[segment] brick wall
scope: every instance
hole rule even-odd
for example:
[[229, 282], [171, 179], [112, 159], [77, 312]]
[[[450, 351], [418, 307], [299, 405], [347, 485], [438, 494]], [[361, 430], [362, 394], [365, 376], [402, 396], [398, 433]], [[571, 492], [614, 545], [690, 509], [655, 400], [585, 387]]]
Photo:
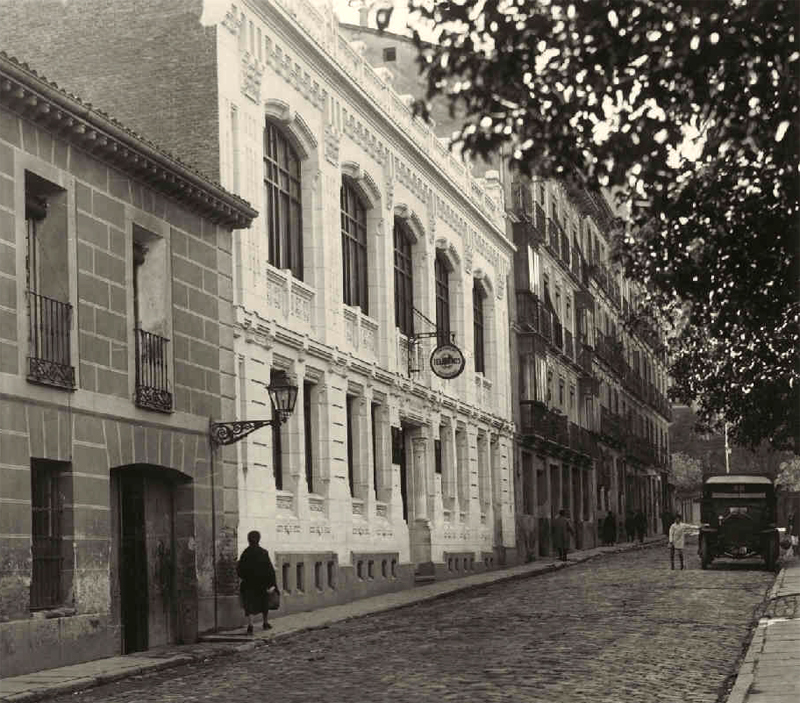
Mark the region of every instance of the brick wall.
[[24, 0], [0, 0], [0, 49], [26, 63], [50, 80], [117, 119], [214, 179], [219, 181], [216, 50], [215, 27], [201, 27], [202, 0], [140, 0], [134, 3], [99, 0]]

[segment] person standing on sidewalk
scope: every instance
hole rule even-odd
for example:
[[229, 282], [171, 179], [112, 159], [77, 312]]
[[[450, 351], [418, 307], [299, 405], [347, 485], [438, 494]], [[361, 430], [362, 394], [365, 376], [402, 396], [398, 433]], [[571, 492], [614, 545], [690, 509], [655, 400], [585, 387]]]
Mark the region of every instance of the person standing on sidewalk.
[[268, 592], [276, 590], [277, 586], [275, 571], [267, 550], [259, 546], [261, 534], [255, 530], [247, 533], [248, 546], [241, 555], [237, 565], [237, 573], [241, 580], [240, 589], [241, 602], [247, 621], [247, 634], [253, 634], [252, 614], [263, 613], [263, 628], [266, 630], [271, 628], [268, 622]]
[[611, 510], [608, 510], [607, 514], [603, 520], [601, 528], [602, 541], [604, 545], [611, 545], [615, 544], [617, 536], [617, 529], [616, 518]]
[[564, 509], [560, 509], [558, 515], [552, 522], [552, 540], [553, 546], [557, 551], [561, 561], [566, 561], [569, 544], [569, 535], [575, 532], [566, 515]]
[[634, 542], [635, 540], [636, 527], [635, 522], [635, 518], [634, 514], [632, 510], [628, 510], [624, 521], [624, 525], [626, 536], [627, 542]]
[[683, 523], [680, 514], [676, 514], [674, 522], [670, 528], [668, 540], [670, 551], [670, 559], [671, 569], [674, 570], [674, 565], [675, 553], [677, 552], [679, 558], [680, 568], [682, 571], [684, 568], [684, 556], [685, 540], [687, 525]]
[[634, 524], [637, 538], [640, 544], [643, 543], [646, 531], [647, 523], [646, 517], [642, 510], [638, 510], [634, 517]]

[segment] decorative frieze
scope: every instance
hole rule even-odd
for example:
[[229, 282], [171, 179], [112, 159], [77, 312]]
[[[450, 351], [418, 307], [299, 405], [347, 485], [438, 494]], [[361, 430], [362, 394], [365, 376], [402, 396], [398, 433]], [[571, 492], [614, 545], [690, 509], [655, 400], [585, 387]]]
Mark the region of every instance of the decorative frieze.
[[261, 82], [264, 71], [264, 64], [255, 57], [245, 51], [241, 58], [241, 92], [255, 103], [260, 104], [261, 88]]

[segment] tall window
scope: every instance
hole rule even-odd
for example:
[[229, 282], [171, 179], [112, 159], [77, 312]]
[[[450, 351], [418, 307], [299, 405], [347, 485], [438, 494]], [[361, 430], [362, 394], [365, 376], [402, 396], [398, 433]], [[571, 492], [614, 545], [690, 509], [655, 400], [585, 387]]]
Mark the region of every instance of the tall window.
[[[283, 490], [283, 475], [282, 454], [281, 427], [280, 418], [273, 406], [272, 411], [272, 446], [273, 472], [275, 483], [276, 490]], [[270, 383], [277, 381], [276, 374], [276, 370], [271, 373]]]
[[345, 180], [342, 185], [340, 194], [343, 271], [343, 292], [345, 304], [360, 307], [364, 313], [368, 313], [366, 211], [355, 190], [349, 182]]
[[397, 219], [395, 219], [394, 228], [394, 271], [395, 293], [395, 319], [396, 325], [405, 336], [413, 337], [413, 274], [411, 254], [412, 244], [411, 236], [404, 225]]
[[293, 276], [302, 280], [303, 274], [302, 229], [300, 175], [300, 160], [296, 152], [283, 134], [268, 122], [264, 132], [265, 196], [269, 263], [280, 269], [291, 269]]
[[378, 440], [380, 429], [380, 404], [371, 403], [371, 422], [372, 442], [373, 456], [372, 454], [373, 488], [377, 499], [378, 495], [379, 483], [379, 467], [384, 459], [379, 454], [379, 444]]
[[474, 348], [475, 372], [485, 373], [484, 331], [484, 302], [485, 294], [481, 285], [475, 280], [473, 286], [473, 317], [474, 339]]
[[434, 266], [435, 278], [436, 320], [439, 344], [450, 342], [450, 303], [449, 280], [449, 273], [447, 265], [443, 259], [437, 255]]
[[61, 590], [61, 571], [62, 535], [61, 502], [58, 488], [59, 472], [62, 465], [56, 462], [34, 459], [31, 463], [32, 552], [32, 575], [30, 587], [30, 606], [31, 610], [54, 607], [60, 604]]
[[355, 397], [347, 395], [346, 400], [346, 429], [347, 451], [348, 479], [349, 488], [351, 497], [355, 495], [354, 490], [355, 467], [354, 444], [354, 428], [353, 405], [355, 401]]
[[71, 343], [72, 307], [69, 302], [68, 223], [68, 192], [32, 173], [25, 172], [26, 276], [29, 331], [28, 364], [28, 379], [34, 382], [71, 389], [75, 384], [74, 368], [71, 363]]
[[313, 391], [313, 384], [305, 382], [303, 390], [304, 391], [303, 400], [303, 416], [305, 440], [305, 469], [307, 485], [307, 489], [309, 493], [314, 493], [313, 474], [313, 443], [312, 410], [311, 395]]

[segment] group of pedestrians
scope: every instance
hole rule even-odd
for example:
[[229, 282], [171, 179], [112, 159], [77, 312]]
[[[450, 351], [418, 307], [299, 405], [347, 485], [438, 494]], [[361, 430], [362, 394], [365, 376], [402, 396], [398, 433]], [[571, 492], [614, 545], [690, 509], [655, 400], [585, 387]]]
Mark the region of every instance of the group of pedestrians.
[[[627, 541], [632, 542], [638, 540], [639, 543], [643, 543], [646, 532], [647, 524], [647, 519], [645, 515], [641, 510], [634, 511], [628, 510], [624, 523], [624, 528]], [[617, 519], [614, 513], [609, 509], [602, 522], [600, 530], [601, 534], [601, 541], [604, 546], [610, 546], [616, 544], [618, 540], [617, 535]]]

